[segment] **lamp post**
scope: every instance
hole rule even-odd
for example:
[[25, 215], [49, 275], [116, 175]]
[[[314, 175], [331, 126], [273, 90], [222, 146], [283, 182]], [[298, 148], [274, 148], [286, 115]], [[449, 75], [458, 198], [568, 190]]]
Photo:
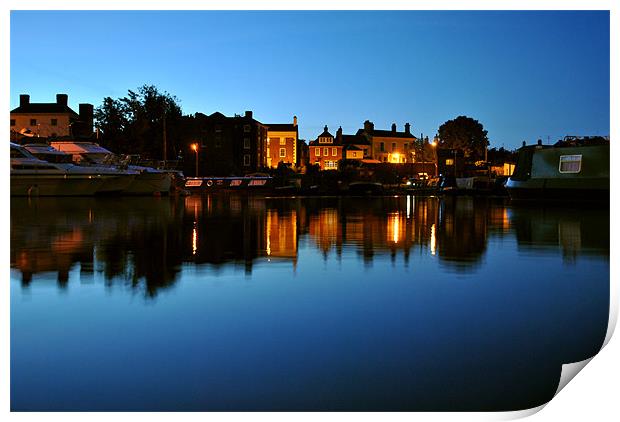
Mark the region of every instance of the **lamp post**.
[[195, 153], [195, 177], [198, 177], [199, 174], [198, 169], [198, 148], [198, 144], [196, 143], [191, 144], [191, 146], [192, 149]]
[[438, 156], [437, 151], [438, 137], [436, 136], [430, 144], [433, 149], [434, 153], [435, 176], [436, 178], [438, 175]]

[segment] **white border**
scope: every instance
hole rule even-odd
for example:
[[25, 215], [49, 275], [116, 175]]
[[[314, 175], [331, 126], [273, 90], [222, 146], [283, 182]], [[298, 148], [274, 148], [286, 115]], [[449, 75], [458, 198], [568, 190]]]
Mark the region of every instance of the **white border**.
[[[2, 133], [8, 133], [9, 87], [10, 10], [46, 9], [65, 10], [170, 10], [227, 9], [270, 10], [279, 9], [300, 10], [333, 9], [364, 9], [471, 10], [611, 10], [611, 116], [617, 117], [611, 120], [612, 157], [616, 157], [614, 143], [618, 127], [617, 118], [620, 114], [617, 105], [618, 92], [619, 10], [618, 2], [598, 0], [588, 1], [569, 0], [521, 1], [508, 0], [496, 1], [487, 0], [469, 1], [458, 0], [428, 1], [406, 1], [384, 0], [380, 3], [366, 0], [350, 3], [321, 0], [299, 0], [295, 2], [276, 0], [261, 1], [239, 0], [233, 3], [180, 0], [175, 1], [161, 0], [140, 1], [98, 0], [89, 1], [65, 0], [56, 2], [39, 0], [9, 0], [1, 2], [2, 14], [0, 25], [2, 62], [4, 69], [1, 85], [2, 94], [1, 101], [6, 114], [1, 124]], [[617, 340], [609, 341], [617, 320], [618, 306], [618, 294], [616, 268], [619, 256], [616, 248], [612, 245], [610, 260], [612, 284], [610, 323], [606, 340], [608, 344], [575, 381], [570, 384], [540, 412], [535, 414], [533, 418], [572, 420], [617, 420], [620, 415], [620, 407], [617, 397], [617, 386], [620, 374], [620, 347]], [[376, 418], [409, 421], [412, 417], [436, 420], [469, 419], [502, 419], [526, 416], [539, 409], [529, 411], [499, 414], [479, 413], [443, 413], [439, 414], [417, 413], [360, 414], [336, 413], [318, 415], [311, 413], [242, 413], [207, 414], [210, 419], [225, 420], [235, 420], [241, 417], [267, 421], [297, 419], [310, 421], [318, 417], [330, 419], [353, 418], [367, 420]], [[0, 354], [0, 408], [4, 413], [9, 411], [9, 284], [6, 276], [1, 297]], [[146, 418], [157, 420], [170, 417], [198, 420], [204, 418], [205, 414], [187, 413], [170, 415], [165, 413], [119, 413], [113, 417]], [[98, 420], [108, 419], [111, 415], [103, 413], [91, 413], [86, 416], [79, 413], [47, 413], [40, 416], [53, 420], [77, 420], [86, 417]], [[5, 259], [9, 256], [8, 240], [9, 218], [7, 207], [3, 207], [2, 231], [5, 241], [1, 244]], [[0, 154], [5, 171], [0, 179], [6, 196], [9, 190], [8, 175], [8, 154]], [[29, 420], [40, 414], [10, 414], [10, 418]], [[618, 190], [612, 181], [612, 217], [617, 207], [615, 198]], [[611, 223], [612, 240], [618, 234], [617, 225], [612, 218]], [[617, 170], [612, 166], [612, 180], [618, 180]], [[5, 261], [5, 274], [9, 275], [8, 262]]]

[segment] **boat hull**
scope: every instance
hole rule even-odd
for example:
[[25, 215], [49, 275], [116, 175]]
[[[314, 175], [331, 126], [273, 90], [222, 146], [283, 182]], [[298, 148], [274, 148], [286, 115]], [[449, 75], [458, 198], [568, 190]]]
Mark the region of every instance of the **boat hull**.
[[107, 180], [105, 177], [78, 175], [65, 175], [61, 174], [55, 175], [25, 174], [11, 174], [11, 196], [91, 196], [95, 194], [103, 183]]
[[119, 194], [128, 189], [134, 180], [137, 175], [131, 174], [121, 175], [108, 177], [98, 190], [97, 194], [105, 195], [112, 194]]
[[172, 176], [166, 172], [144, 172], [137, 175], [129, 185], [123, 192], [123, 194], [134, 195], [143, 195], [164, 194], [169, 192], [172, 184]]

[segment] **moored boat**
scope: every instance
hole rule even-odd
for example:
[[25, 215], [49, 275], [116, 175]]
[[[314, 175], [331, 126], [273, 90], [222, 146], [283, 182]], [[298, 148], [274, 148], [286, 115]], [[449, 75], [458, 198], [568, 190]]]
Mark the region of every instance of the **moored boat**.
[[519, 201], [544, 200], [557, 201], [609, 201], [609, 169], [610, 161], [608, 137], [568, 137], [552, 146], [544, 145], [539, 141], [538, 145], [524, 146], [519, 149], [516, 167], [513, 174], [506, 183], [506, 188], [512, 200]]
[[108, 165], [99, 165], [94, 164], [87, 166], [77, 166], [72, 163], [72, 155], [66, 153], [56, 149], [49, 145], [45, 144], [27, 144], [23, 147], [33, 155], [40, 159], [72, 171], [77, 171], [90, 172], [99, 175], [104, 176], [105, 180], [103, 184], [97, 190], [96, 194], [118, 194], [124, 192], [132, 183], [139, 173], [138, 171], [120, 168], [120, 167]]
[[11, 157], [10, 162], [11, 168], [10, 179], [11, 196], [93, 196], [107, 179], [107, 177], [75, 166], [67, 167], [41, 160], [35, 157], [22, 147], [16, 144], [10, 143]]
[[58, 141], [50, 143], [53, 147], [68, 154], [72, 155], [74, 161], [82, 165], [97, 166], [107, 166], [113, 168], [121, 167], [136, 174], [131, 182], [122, 192], [123, 194], [136, 195], [168, 194], [172, 185], [173, 174], [168, 171], [145, 166], [133, 165], [123, 161], [110, 151], [93, 142], [77, 141]]

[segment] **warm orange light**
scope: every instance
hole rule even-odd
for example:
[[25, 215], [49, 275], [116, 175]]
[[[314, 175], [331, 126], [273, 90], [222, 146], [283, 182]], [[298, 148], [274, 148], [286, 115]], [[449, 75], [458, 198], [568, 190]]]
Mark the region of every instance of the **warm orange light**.
[[198, 147], [198, 144], [197, 143], [193, 143], [192, 145], [191, 143], [191, 147], [193, 151], [197, 151]]
[[437, 143], [434, 141], [433, 141], [430, 143], [431, 147], [436, 147]]

